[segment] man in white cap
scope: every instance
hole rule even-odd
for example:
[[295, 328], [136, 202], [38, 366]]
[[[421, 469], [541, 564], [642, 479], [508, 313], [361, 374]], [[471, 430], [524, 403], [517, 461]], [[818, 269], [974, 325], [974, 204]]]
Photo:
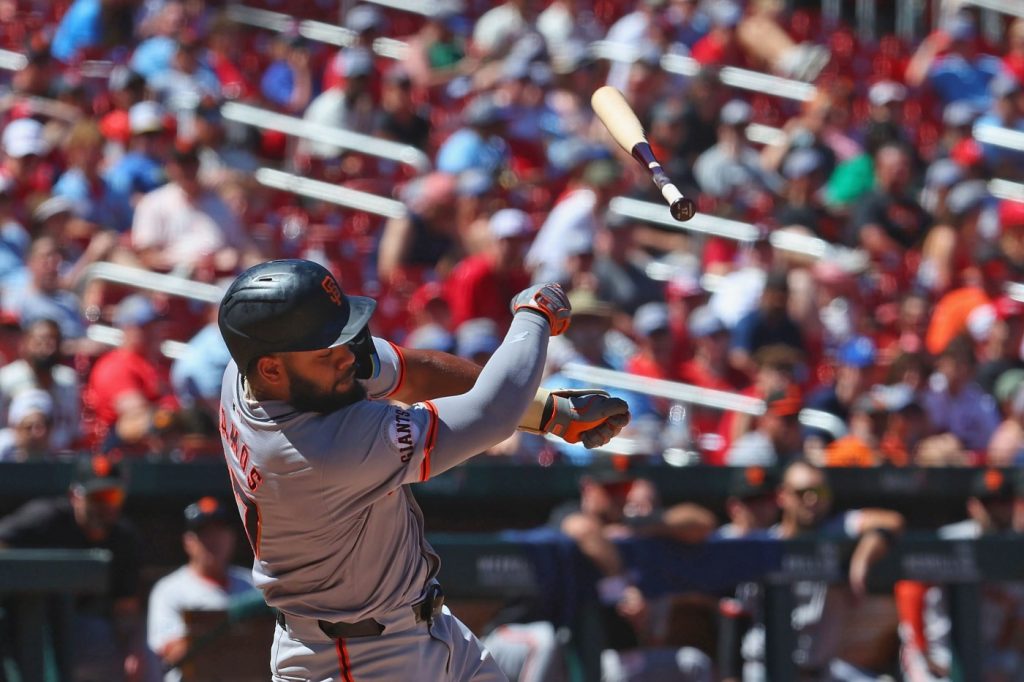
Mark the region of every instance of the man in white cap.
[[[343, 51], [342, 72], [344, 79], [312, 100], [303, 116], [305, 121], [316, 125], [368, 134], [372, 133], [374, 108], [370, 85], [373, 69], [372, 57], [366, 49], [358, 48]], [[332, 145], [318, 142], [303, 142], [300, 148], [309, 155], [326, 159], [339, 157], [345, 149]]]
[[[39, 159], [50, 150], [43, 136], [43, 127], [38, 121], [28, 118], [22, 118], [11, 121], [4, 127], [2, 135], [2, 165], [0, 165], [0, 182], [6, 183], [6, 192], [19, 199], [24, 199], [30, 191], [28, 184], [37, 168]], [[27, 216], [21, 214], [25, 211], [16, 207], [15, 212], [23, 222]]]
[[141, 196], [163, 185], [167, 180], [164, 167], [170, 148], [170, 140], [167, 134], [166, 111], [157, 102], [146, 100], [135, 104], [129, 109], [129, 124], [131, 135], [128, 150], [106, 174], [105, 178], [112, 191], [121, 198], [125, 210], [130, 215]]
[[0, 431], [0, 461], [16, 461], [21, 462], [41, 459], [53, 454], [52, 434], [53, 418], [53, 401], [48, 393], [40, 389], [30, 389], [18, 394], [12, 402], [7, 417], [9, 426]]
[[720, 113], [718, 132], [718, 143], [699, 156], [694, 167], [694, 174], [703, 191], [715, 197], [727, 197], [741, 185], [751, 190], [776, 191], [781, 185], [779, 178], [765, 170], [760, 161], [760, 154], [746, 142], [745, 131], [751, 121], [753, 110], [744, 100], [734, 99], [725, 104]]
[[491, 216], [488, 224], [490, 240], [484, 250], [463, 260], [455, 267], [446, 283], [445, 293], [452, 312], [452, 323], [455, 328], [466, 320], [480, 317], [491, 319], [502, 328], [510, 322], [511, 316], [505, 303], [509, 296], [529, 285], [529, 276], [523, 267], [523, 259], [533, 232], [533, 222], [528, 214], [518, 209], [507, 208], [498, 211]]

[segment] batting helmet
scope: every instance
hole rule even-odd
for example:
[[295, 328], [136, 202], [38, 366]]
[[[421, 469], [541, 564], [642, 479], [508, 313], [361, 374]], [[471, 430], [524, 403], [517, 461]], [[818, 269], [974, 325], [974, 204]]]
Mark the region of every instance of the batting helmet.
[[316, 350], [347, 344], [373, 347], [366, 326], [377, 304], [372, 298], [344, 295], [332, 273], [318, 264], [301, 258], [265, 262], [250, 268], [237, 277], [228, 289], [220, 305], [218, 318], [219, 328], [231, 354], [240, 371], [245, 372], [253, 360], [272, 353]]

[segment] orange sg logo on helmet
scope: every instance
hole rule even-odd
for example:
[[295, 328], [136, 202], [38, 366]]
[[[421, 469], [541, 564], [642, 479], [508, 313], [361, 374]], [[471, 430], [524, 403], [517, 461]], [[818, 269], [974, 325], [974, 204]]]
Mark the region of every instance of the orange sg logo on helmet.
[[1002, 472], [995, 470], [987, 470], [984, 475], [984, 483], [987, 490], [992, 491], [997, 491], [1003, 486], [1004, 478]]
[[342, 294], [336, 280], [330, 275], [326, 275], [321, 283], [322, 287], [332, 301], [337, 306], [341, 306], [342, 300]]
[[751, 467], [745, 470], [745, 477], [749, 485], [756, 487], [762, 485], [764, 482], [766, 477], [766, 473], [764, 469], [760, 467]]

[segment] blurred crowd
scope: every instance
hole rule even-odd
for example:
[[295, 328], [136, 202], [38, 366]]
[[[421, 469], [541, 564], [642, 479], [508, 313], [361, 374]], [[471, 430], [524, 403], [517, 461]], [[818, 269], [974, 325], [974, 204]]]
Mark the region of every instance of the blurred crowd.
[[[847, 23], [823, 20], [816, 3], [716, 0], [438, 2], [418, 13], [365, 4], [315, 3], [271, 32], [216, 2], [76, 0], [69, 2], [2, 2], [2, 44], [16, 56], [3, 73], [0, 154], [0, 334], [0, 460], [25, 460], [69, 450], [192, 458], [217, 452], [214, 405], [227, 355], [207, 303], [92, 276], [99, 261], [217, 285], [249, 264], [273, 257], [306, 257], [329, 265], [347, 290], [379, 299], [374, 332], [410, 347], [440, 349], [485, 362], [509, 320], [507, 300], [530, 280], [560, 281], [571, 293], [575, 324], [549, 351], [548, 386], [585, 385], [588, 370], [601, 369], [731, 393], [749, 408], [723, 411], [710, 400], [682, 401], [622, 388], [635, 420], [611, 450], [679, 463], [774, 466], [801, 456], [823, 466], [1018, 464], [1024, 444], [1024, 307], [1011, 285], [1024, 268], [1024, 153], [1011, 135], [1024, 131], [1024, 20], [1003, 17], [995, 44], [970, 11], [946, 11], [923, 41], [909, 42], [892, 34], [863, 40]], [[698, 204], [706, 232], [672, 229], [635, 209], [664, 211], [651, 180], [616, 147], [589, 107], [589, 94], [606, 82], [623, 90], [669, 174]], [[348, 206], [271, 186], [261, 167], [401, 202], [403, 210]], [[523, 436], [491, 452], [526, 462], [590, 462], [594, 453]], [[783, 77], [803, 95], [728, 87], [719, 77], [727, 66]], [[309, 39], [299, 18], [340, 25], [347, 48]], [[431, 162], [428, 170], [381, 148], [382, 140], [409, 146]], [[299, 121], [308, 138], [280, 133], [280, 115]], [[361, 134], [347, 149], [329, 135], [336, 128]], [[266, 0], [250, 7], [287, 14], [288, 6]], [[228, 103], [257, 107], [245, 124]], [[737, 224], [751, 231], [741, 240], [723, 236]], [[975, 125], [1003, 134], [975, 139]], [[815, 248], [782, 248], [788, 238]]]

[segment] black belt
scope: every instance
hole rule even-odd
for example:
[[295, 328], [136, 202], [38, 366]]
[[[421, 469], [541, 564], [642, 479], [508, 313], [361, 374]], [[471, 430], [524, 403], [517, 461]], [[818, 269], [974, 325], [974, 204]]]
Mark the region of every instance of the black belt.
[[[342, 639], [375, 636], [380, 636], [386, 627], [374, 619], [370, 618], [352, 623], [318, 620], [318, 625], [322, 632], [332, 639]], [[438, 583], [432, 583], [427, 587], [424, 597], [411, 605], [417, 623], [425, 622], [430, 623], [440, 613], [445, 600], [443, 591]], [[282, 628], [286, 628], [286, 618], [283, 612], [277, 611], [277, 622]]]

